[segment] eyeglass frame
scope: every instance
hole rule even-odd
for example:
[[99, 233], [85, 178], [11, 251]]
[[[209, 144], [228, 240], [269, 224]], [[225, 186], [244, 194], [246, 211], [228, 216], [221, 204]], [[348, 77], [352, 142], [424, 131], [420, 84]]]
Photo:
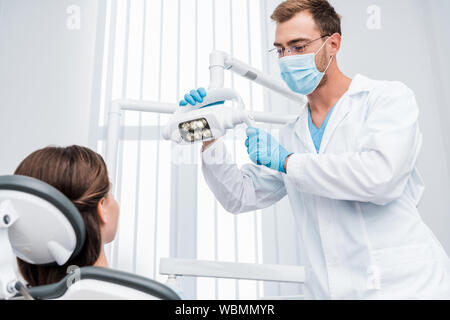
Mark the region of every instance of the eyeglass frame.
[[[294, 54], [300, 54], [296, 48], [301, 48], [301, 50], [304, 50], [307, 46], [316, 41], [325, 37], [329, 37], [332, 35], [328, 34], [327, 35], [323, 35], [320, 37], [316, 39], [310, 41], [305, 44], [301, 45], [297, 45], [289, 46], [286, 48], [285, 47], [279, 48], [273, 48], [268, 51], [271, 54], [275, 53], [274, 52], [278, 53], [278, 58], [281, 58], [285, 56], [285, 51], [288, 50], [289, 50], [289, 54], [290, 53], [294, 52]], [[281, 56], [279, 50], [281, 50], [282, 54]]]

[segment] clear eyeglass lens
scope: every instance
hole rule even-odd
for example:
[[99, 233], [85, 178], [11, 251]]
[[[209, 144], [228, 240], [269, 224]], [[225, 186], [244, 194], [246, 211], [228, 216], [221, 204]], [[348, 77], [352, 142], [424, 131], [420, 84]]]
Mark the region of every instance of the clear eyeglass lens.
[[303, 45], [298, 45], [290, 47], [291, 52], [294, 54], [303, 54], [305, 50], [305, 46]]
[[280, 48], [275, 51], [278, 56], [278, 57], [282, 57], [284, 54], [284, 49]]

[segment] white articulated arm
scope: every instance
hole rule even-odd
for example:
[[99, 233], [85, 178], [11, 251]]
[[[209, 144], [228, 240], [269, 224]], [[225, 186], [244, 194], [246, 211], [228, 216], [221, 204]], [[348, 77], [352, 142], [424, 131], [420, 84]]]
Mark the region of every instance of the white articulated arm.
[[224, 81], [224, 70], [229, 70], [249, 80], [259, 84], [292, 100], [301, 103], [305, 103], [305, 97], [292, 91], [280, 80], [274, 78], [260, 71], [246, 63], [234, 58], [226, 53], [221, 51], [213, 51], [210, 55], [210, 89], [223, 87]]
[[292, 265], [279, 265], [263, 264], [241, 263], [210, 261], [189, 259], [165, 258], [161, 258], [160, 263], [160, 274], [171, 276], [188, 276], [201, 277], [224, 278], [248, 280], [255, 280], [270, 281], [292, 283], [304, 283], [305, 279], [305, 274], [304, 267]]

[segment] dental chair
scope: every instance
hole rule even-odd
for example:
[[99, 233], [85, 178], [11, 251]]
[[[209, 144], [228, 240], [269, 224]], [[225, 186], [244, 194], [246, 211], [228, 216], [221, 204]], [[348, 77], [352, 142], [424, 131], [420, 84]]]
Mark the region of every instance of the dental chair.
[[85, 228], [81, 215], [71, 201], [63, 194], [53, 187], [39, 180], [24, 176], [16, 175], [12, 176], [0, 176], [0, 299], [51, 299], [60, 300], [83, 299], [119, 299], [180, 300], [179, 295], [169, 287], [153, 280], [132, 274], [107, 268], [70, 266], [66, 277], [56, 283], [28, 288], [21, 280], [17, 268], [16, 257], [31, 264], [42, 265], [64, 265], [79, 254], [85, 241]]

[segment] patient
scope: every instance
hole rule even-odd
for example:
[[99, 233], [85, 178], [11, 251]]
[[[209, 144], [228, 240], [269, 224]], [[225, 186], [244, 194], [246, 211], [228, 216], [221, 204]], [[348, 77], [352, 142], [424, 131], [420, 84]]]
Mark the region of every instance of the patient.
[[105, 254], [104, 246], [113, 240], [116, 234], [119, 211], [119, 206], [112, 194], [106, 164], [100, 155], [87, 148], [79, 146], [71, 146], [69, 147], [48, 147], [34, 152], [21, 162], [15, 172], [16, 175], [22, 175], [32, 177], [48, 183], [63, 193], [72, 201], [79, 211], [83, 219], [86, 230], [86, 237], [84, 245], [77, 257], [61, 266], [40, 266], [29, 264], [17, 258], [19, 269], [24, 279], [32, 286], [48, 284], [57, 282], [67, 275], [68, 265], [109, 267]]

